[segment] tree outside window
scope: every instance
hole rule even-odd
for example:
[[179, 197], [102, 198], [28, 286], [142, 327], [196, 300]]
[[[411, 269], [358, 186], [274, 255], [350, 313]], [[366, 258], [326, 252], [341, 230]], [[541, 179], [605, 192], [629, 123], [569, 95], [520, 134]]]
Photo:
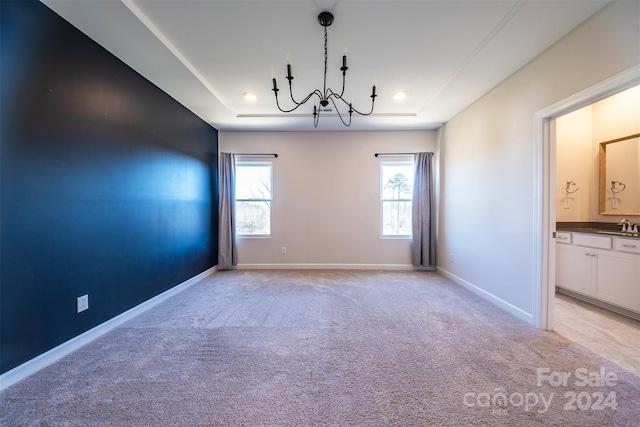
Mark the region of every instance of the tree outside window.
[[257, 236], [270, 236], [272, 190], [272, 162], [236, 162], [236, 235]]
[[411, 221], [413, 178], [413, 166], [411, 162], [383, 162], [381, 165], [381, 194], [382, 228], [382, 236], [411, 236]]

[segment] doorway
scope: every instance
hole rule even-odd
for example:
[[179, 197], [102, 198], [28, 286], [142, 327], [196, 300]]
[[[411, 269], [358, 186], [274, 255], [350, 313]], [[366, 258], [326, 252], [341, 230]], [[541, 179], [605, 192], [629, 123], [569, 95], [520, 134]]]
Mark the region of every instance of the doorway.
[[534, 179], [537, 184], [536, 199], [537, 208], [534, 226], [536, 249], [536, 273], [534, 291], [534, 324], [544, 330], [554, 330], [556, 301], [555, 292], [556, 253], [555, 246], [556, 218], [556, 144], [555, 119], [627, 89], [640, 84], [640, 65], [628, 70], [548, 107], [534, 114], [534, 141], [536, 157], [535, 175]]

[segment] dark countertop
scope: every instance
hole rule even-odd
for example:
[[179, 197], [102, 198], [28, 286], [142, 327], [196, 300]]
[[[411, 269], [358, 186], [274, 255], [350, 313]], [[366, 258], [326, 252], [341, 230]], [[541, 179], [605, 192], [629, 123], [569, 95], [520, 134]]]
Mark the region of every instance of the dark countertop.
[[605, 236], [616, 237], [633, 238], [640, 239], [640, 233], [623, 233], [620, 231], [621, 227], [619, 225], [617, 229], [608, 229], [589, 227], [576, 227], [557, 224], [556, 231], [569, 232], [575, 232], [582, 233], [595, 234]]

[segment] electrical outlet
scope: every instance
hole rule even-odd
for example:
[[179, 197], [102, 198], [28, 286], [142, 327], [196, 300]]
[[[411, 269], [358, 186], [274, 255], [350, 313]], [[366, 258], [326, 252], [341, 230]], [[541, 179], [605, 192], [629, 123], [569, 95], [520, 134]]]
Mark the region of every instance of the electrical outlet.
[[84, 295], [77, 298], [77, 313], [79, 313], [88, 309], [89, 307], [88, 295]]
[[282, 255], [286, 254], [287, 249], [285, 249], [287, 248], [283, 246], [282, 248], [281, 246], [281, 253]]
[[451, 253], [449, 253], [449, 261], [450, 263], [454, 263], [454, 255], [451, 251]]

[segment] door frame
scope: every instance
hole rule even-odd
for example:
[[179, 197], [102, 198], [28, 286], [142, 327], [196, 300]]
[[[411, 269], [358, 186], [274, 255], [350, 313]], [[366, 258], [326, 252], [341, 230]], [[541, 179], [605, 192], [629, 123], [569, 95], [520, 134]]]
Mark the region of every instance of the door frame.
[[533, 226], [534, 240], [534, 289], [532, 314], [534, 326], [544, 330], [552, 330], [554, 325], [555, 281], [555, 258], [556, 204], [555, 199], [556, 163], [555, 119], [561, 116], [640, 84], [640, 64], [631, 68], [545, 108], [536, 112], [534, 118], [534, 222]]

